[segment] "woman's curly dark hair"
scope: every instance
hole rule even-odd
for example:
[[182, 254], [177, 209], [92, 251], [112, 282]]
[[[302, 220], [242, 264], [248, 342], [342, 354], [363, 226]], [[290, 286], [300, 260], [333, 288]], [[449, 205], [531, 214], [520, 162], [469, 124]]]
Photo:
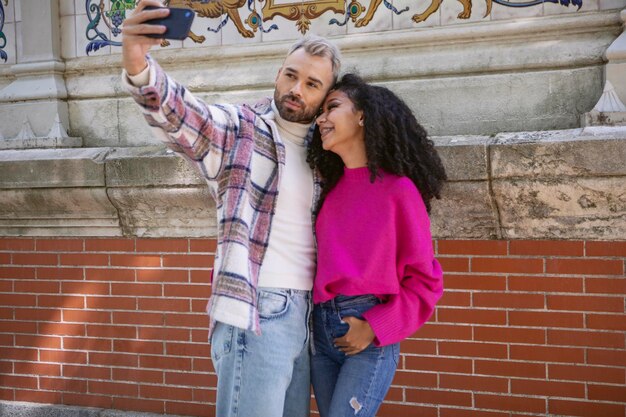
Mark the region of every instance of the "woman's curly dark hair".
[[[430, 202], [432, 198], [439, 198], [444, 182], [447, 178], [444, 167], [432, 141], [427, 136], [427, 132], [417, 121], [413, 113], [404, 101], [387, 88], [367, 84], [357, 74], [345, 74], [333, 89], [345, 93], [358, 111], [363, 111], [367, 165], [371, 174], [371, 182], [374, 182], [380, 170], [397, 175], [409, 177], [420, 192], [429, 213], [431, 207]], [[343, 174], [344, 165], [342, 160], [337, 154], [323, 149], [319, 128], [316, 128], [308, 152], [307, 161], [313, 169], [319, 169], [323, 179], [322, 197], [318, 211], [326, 195], [337, 183]]]

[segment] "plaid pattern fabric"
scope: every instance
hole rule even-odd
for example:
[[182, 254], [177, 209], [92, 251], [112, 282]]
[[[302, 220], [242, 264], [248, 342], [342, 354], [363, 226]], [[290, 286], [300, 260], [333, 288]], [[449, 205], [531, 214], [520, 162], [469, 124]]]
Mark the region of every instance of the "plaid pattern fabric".
[[[254, 105], [209, 105], [197, 99], [167, 75], [156, 62], [150, 59], [150, 84], [140, 88], [133, 87], [123, 75], [123, 83], [143, 110], [144, 115], [155, 136], [161, 139], [167, 146], [193, 163], [206, 179], [216, 203], [218, 220], [218, 245], [215, 263], [212, 294], [207, 307], [211, 320], [211, 328], [218, 321], [260, 333], [257, 305], [257, 283], [260, 269], [268, 244], [280, 178], [285, 161], [285, 149], [280, 139], [276, 139], [267, 119], [271, 118], [271, 100], [267, 98]], [[314, 208], [321, 191], [319, 174], [315, 173]]]

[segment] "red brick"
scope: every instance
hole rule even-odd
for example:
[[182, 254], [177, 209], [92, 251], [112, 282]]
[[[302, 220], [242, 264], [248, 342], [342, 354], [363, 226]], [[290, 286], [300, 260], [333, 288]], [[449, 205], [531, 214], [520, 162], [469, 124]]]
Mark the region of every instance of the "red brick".
[[447, 389], [469, 390], [473, 392], [484, 392], [507, 393], [509, 389], [508, 387], [509, 383], [507, 378], [487, 376], [466, 375], [440, 374], [439, 378], [440, 380], [439, 384], [440, 388]]
[[438, 240], [438, 254], [465, 255], [507, 255], [508, 241], [484, 240]]
[[211, 255], [163, 255], [163, 267], [173, 267], [196, 268], [209, 268], [213, 266], [214, 261], [214, 257]]
[[410, 370], [441, 372], [466, 373], [472, 373], [472, 360], [466, 359], [420, 356], [405, 356], [405, 369]]
[[64, 280], [83, 280], [84, 276], [84, 270], [81, 268], [55, 267], [57, 268], [37, 268], [37, 279]]
[[471, 260], [471, 272], [478, 272], [505, 273], [514, 273], [518, 274], [529, 273], [543, 273], [543, 259], [529, 258], [482, 258], [476, 257]]
[[113, 323], [118, 324], [135, 324], [145, 326], [162, 326], [167, 324], [166, 320], [169, 319], [170, 315], [165, 315], [161, 313], [130, 312], [129, 312], [113, 312]]
[[619, 386], [613, 385], [602, 385], [588, 384], [588, 400], [608, 401], [622, 403], [624, 403], [626, 398], [626, 386], [620, 385]]
[[[193, 388], [193, 397], [194, 401], [206, 403], [216, 403], [216, 389], [203, 389]], [[213, 375], [208, 375], [209, 379], [213, 387], [217, 386], [217, 378]]]
[[469, 258], [454, 257], [446, 256], [439, 256], [437, 258], [445, 272], [469, 272]]
[[[114, 340], [114, 351], [120, 353], [128, 352], [126, 353], [156, 354], [161, 355], [165, 353], [162, 342], [157, 342], [141, 340]], [[169, 351], [168, 354], [172, 354]]]
[[550, 274], [564, 274], [587, 275], [624, 275], [624, 264], [623, 260], [580, 259], [565, 259], [546, 259], [546, 272]]
[[196, 387], [212, 388], [216, 387], [210, 384], [213, 382], [208, 374], [202, 373], [176, 372], [165, 372], [165, 383], [168, 385]]
[[87, 364], [87, 353], [83, 352], [72, 351], [58, 350], [40, 350], [40, 360], [43, 362], [52, 362], [64, 364]]
[[61, 376], [61, 365], [57, 364], [52, 364], [33, 362], [14, 362], [14, 374], [28, 374], [32, 375], [53, 376]]
[[124, 310], [136, 310], [137, 300], [133, 297], [108, 297], [104, 296], [98, 297], [92, 297], [88, 296], [86, 299], [86, 307], [90, 309]]
[[55, 254], [28, 253], [17, 253], [12, 255], [12, 263], [15, 265], [30, 265], [34, 266], [39, 265], [59, 265], [58, 260], [59, 256]]
[[2, 400], [11, 401], [15, 401], [15, 396], [14, 394], [15, 390], [11, 388], [6, 388], [1, 385], [0, 386], [0, 399]]
[[427, 323], [410, 337], [412, 338], [423, 339], [436, 339], [459, 340], [472, 340], [472, 328], [469, 326]]
[[584, 315], [581, 313], [570, 313], [547, 311], [508, 311], [508, 324], [512, 326], [530, 326], [554, 328], [584, 328]]
[[208, 285], [190, 284], [165, 284], [164, 287], [164, 297], [174, 297], [197, 298], [201, 298], [207, 300], [210, 295], [210, 288]]
[[514, 309], [517, 308], [528, 308], [541, 309], [545, 307], [544, 294], [523, 294], [513, 293], [493, 292], [485, 293], [477, 292], [473, 294], [473, 306], [478, 307], [497, 307]]
[[7, 375], [2, 375], [2, 386], [5, 387], [18, 388], [33, 389], [37, 389], [37, 376], [29, 376]]
[[26, 308], [15, 308], [15, 319], [18, 320], [30, 321], [49, 322], [61, 322], [61, 311], [57, 309]]
[[626, 295], [626, 280], [622, 277], [605, 278], [601, 277], [586, 277], [584, 282], [585, 282], [585, 293], [603, 294], [607, 294], [612, 295], [621, 294]]
[[190, 311], [190, 301], [187, 299], [177, 299], [155, 298], [139, 298], [138, 303], [139, 309], [145, 311], [161, 311], [182, 312], [186, 312]]
[[560, 415], [586, 417], [624, 417], [624, 404], [611, 404], [583, 401], [579, 401], [555, 399], [548, 399], [548, 406], [550, 411], [550, 415]]
[[468, 342], [456, 342], [440, 341], [438, 345], [438, 354], [442, 356], [455, 356], [466, 357], [489, 358], [495, 358], [506, 359], [508, 355], [507, 349], [507, 345], [502, 344], [486, 343], [482, 342], [478, 343]]
[[55, 323], [50, 325], [44, 326], [39, 326], [39, 334], [45, 334], [57, 336], [85, 336], [85, 325], [82, 323]]
[[161, 267], [161, 257], [153, 255], [145, 255], [123, 254], [119, 254], [115, 255], [113, 253], [110, 257], [110, 266], [123, 266], [140, 268], [153, 267]]
[[215, 417], [215, 412], [211, 407], [207, 407], [206, 404], [202, 404], [186, 402], [178, 402], [166, 401], [165, 407], [167, 414], [186, 415], [191, 415], [199, 417]]
[[21, 347], [14, 348], [12, 347], [2, 347], [1, 354], [2, 360], [14, 360], [29, 361], [33, 362], [38, 360], [38, 349], [28, 349]]
[[569, 292], [582, 293], [583, 291], [583, 279], [575, 277], [534, 276], [510, 276], [508, 279], [508, 289], [511, 291], [547, 292]]
[[510, 358], [514, 360], [520, 360], [546, 362], [583, 363], [585, 359], [585, 351], [581, 348], [565, 348], [550, 346], [524, 345], [510, 345]]
[[399, 370], [395, 374], [392, 385], [397, 386], [422, 387], [426, 387], [437, 388], [437, 374], [431, 373], [409, 371]]
[[96, 379], [107, 380], [111, 379], [111, 369], [108, 367], [86, 366], [63, 364], [62, 369], [63, 375], [64, 377], [73, 378], [77, 377], [91, 379]]
[[37, 390], [15, 390], [15, 401], [18, 401], [34, 403], [45, 403], [49, 404], [62, 403], [63, 393], [59, 392], [53, 392]]
[[176, 282], [189, 282], [189, 270], [185, 269], [138, 269], [136, 272], [138, 282], [153, 282], [163, 284], [161, 283]]
[[429, 407], [421, 405], [417, 405], [393, 403], [383, 403], [380, 408], [377, 414], [378, 417], [400, 417], [409, 416], [432, 417], [438, 417], [437, 407]]
[[15, 347], [29, 347], [51, 349], [61, 349], [62, 338], [58, 336], [50, 336], [28, 335], [15, 335]]
[[483, 324], [497, 324], [506, 325], [506, 311], [502, 310], [484, 309], [449, 308], [442, 307], [437, 307], [437, 322], [442, 323], [460, 323]]
[[166, 350], [168, 355], [180, 356], [201, 357], [206, 357], [209, 353], [209, 347], [206, 343], [202, 344], [184, 343], [178, 343], [168, 342], [166, 345]]
[[29, 280], [19, 280], [15, 282], [14, 292], [19, 293], [39, 293], [58, 294], [60, 291], [60, 283], [53, 281]]
[[191, 334], [191, 342], [196, 343], [206, 343], [208, 339], [208, 326], [206, 329], [200, 330], [196, 330], [192, 329]]
[[41, 295], [37, 297], [37, 306], [42, 307], [69, 308], [84, 308], [85, 304], [85, 296], [74, 296], [62, 295], [58, 296], [50, 295]]
[[204, 328], [208, 328], [209, 324], [209, 320], [207, 314], [199, 314], [195, 313], [191, 314], [181, 314], [170, 313], [163, 315], [165, 320], [164, 323], [166, 326], [173, 327], [187, 327]]
[[580, 241], [536, 240], [512, 240], [510, 243], [510, 255], [549, 256], [584, 256], [584, 242]]
[[587, 365], [583, 366], [558, 364], [548, 364], [548, 370], [549, 378], [572, 381], [599, 382], [618, 384], [624, 384], [626, 381], [625, 376], [625, 372], [623, 368], [615, 368]]
[[0, 334], [0, 346], [14, 346], [14, 335], [10, 334]]
[[431, 355], [435, 355], [437, 352], [437, 344], [435, 341], [417, 340], [406, 339], [401, 342], [400, 349], [400, 353], [416, 354]]
[[502, 376], [535, 378], [545, 378], [545, 365], [538, 363], [530, 363], [519, 361], [502, 361], [480, 360], [476, 360], [474, 364], [474, 370], [475, 374]]
[[112, 407], [112, 400], [110, 396], [104, 396], [87, 394], [69, 393], [64, 393], [63, 398], [63, 402], [67, 404], [71, 404], [76, 406], [80, 406], [102, 408], [107, 408], [107, 409]]
[[626, 331], [626, 314], [586, 314], [586, 320], [587, 328], [591, 329], [606, 330], [619, 330]]
[[40, 238], [36, 240], [36, 251], [41, 252], [79, 252], [83, 250], [83, 239], [42, 239]]
[[504, 327], [477, 327], [474, 328], [474, 340], [479, 341], [487, 341], [507, 343], [520, 343], [541, 344], [545, 344], [545, 330], [539, 329]]
[[206, 308], [208, 300], [208, 298], [200, 298], [198, 299], [190, 299], [191, 305], [191, 312], [197, 314], [206, 314]]
[[39, 386], [41, 390], [52, 391], [72, 392], [85, 393], [87, 392], [87, 381], [78, 379], [56, 378], [50, 378], [40, 377], [39, 380]]
[[11, 264], [11, 254], [9, 253], [0, 253], [0, 265], [7, 265]]
[[63, 310], [63, 321], [66, 322], [89, 323], [111, 323], [111, 313], [106, 311], [82, 310]]
[[506, 290], [506, 279], [504, 276], [486, 275], [470, 275], [445, 272], [444, 280], [446, 291], [451, 290], [465, 289], [466, 290]]
[[161, 414], [165, 413], [165, 402], [161, 400], [153, 400], [134, 398], [127, 398], [113, 397], [113, 403], [112, 408], [123, 410], [156, 413]]
[[190, 270], [190, 278], [189, 282], [194, 283], [205, 284], [210, 286], [211, 281], [212, 269], [202, 269], [200, 270]]
[[422, 389], [417, 389], [405, 388], [406, 402], [412, 402], [439, 405], [448, 405], [463, 406], [467, 407], [472, 405], [472, 393], [468, 392], [465, 392]]
[[552, 345], [575, 346], [601, 347], [618, 349], [620, 348], [624, 349], [624, 338], [623, 333], [617, 332], [613, 333], [607, 332], [581, 331], [559, 330], [548, 330], [548, 343]]
[[556, 381], [552, 381], [525, 379], [511, 379], [511, 394], [517, 394], [539, 396], [560, 397], [585, 398], [585, 384], [581, 383], [575, 383]]
[[135, 383], [147, 383], [162, 384], [164, 381], [164, 372], [160, 370], [149, 370], [126, 368], [113, 368], [113, 372], [112, 379], [116, 381], [127, 381]]
[[15, 316], [14, 315], [14, 308], [11, 306], [0, 306], [0, 320], [14, 320]]
[[137, 332], [136, 330], [137, 328], [133, 326], [111, 325], [107, 325], [87, 324], [87, 336], [91, 337], [110, 338], [135, 338]]
[[601, 312], [613, 312], [620, 313], [624, 312], [624, 297], [614, 297], [585, 295], [581, 296], [567, 295], [547, 295], [547, 305], [550, 310], [588, 311]]
[[119, 284], [111, 284], [111, 291], [112, 295], [123, 295], [146, 296], [159, 296], [163, 295], [163, 285], [159, 284], [130, 283], [121, 283]]
[[[152, 327], [138, 327], [138, 339], [142, 340], [177, 341], [190, 341], [190, 329], [184, 329]], [[206, 343], [206, 338], [204, 340]]]
[[93, 281], [103, 281], [110, 282], [121, 281], [126, 282], [135, 280], [135, 269], [104, 268], [100, 269], [93, 269], [89, 268], [85, 270], [85, 279]]
[[0, 251], [35, 251], [35, 240], [29, 238], [25, 239], [19, 238], [0, 238]]
[[0, 266], [0, 279], [34, 279], [36, 275], [36, 268], [20, 267], [6, 267]]
[[474, 406], [478, 408], [509, 411], [521, 411], [529, 413], [546, 413], [546, 400], [539, 398], [535, 398], [523, 396], [500, 395], [476, 394]]
[[214, 239], [190, 239], [189, 244], [190, 242], [190, 252], [200, 252], [215, 253], [217, 246], [217, 241]]
[[624, 350], [592, 349], [587, 349], [587, 364], [605, 365], [618, 366], [626, 367], [626, 355]]
[[156, 253], [179, 252], [187, 253], [189, 250], [189, 243], [187, 239], [137, 239], [136, 244], [136, 252], [152, 252]]
[[108, 352], [112, 351], [112, 345], [111, 340], [98, 338], [76, 337], [63, 337], [63, 348], [67, 350], [103, 351]]
[[81, 266], [109, 266], [109, 256], [104, 254], [91, 254], [82, 253], [78, 254], [60, 254], [60, 265]]
[[135, 239], [113, 238], [99, 238], [97, 239], [87, 239], [85, 242], [85, 250], [88, 252], [134, 252], [135, 248]]
[[63, 282], [61, 290], [65, 294], [73, 294], [96, 295], [110, 295], [110, 284], [106, 283], [92, 282], [83, 281], [81, 282]]
[[92, 394], [104, 394], [114, 396], [128, 396], [137, 397], [139, 392], [138, 387], [136, 383], [127, 383], [113, 382], [99, 381], [89, 380], [89, 392]]
[[24, 333], [28, 334], [28, 333], [32, 334], [37, 332], [37, 323], [26, 322], [20, 321], [7, 321], [9, 322], [0, 321], [0, 333]]
[[121, 366], [132, 367], [139, 367], [139, 360], [138, 355], [134, 354], [110, 353], [105, 353], [89, 352], [89, 361], [91, 365]]
[[36, 295], [16, 294], [8, 293], [10, 294], [0, 294], [0, 306], [11, 306], [9, 307], [18, 306], [34, 306], [36, 303], [37, 297]]
[[440, 306], [454, 306], [469, 307], [471, 304], [471, 293], [467, 292], [451, 291], [445, 290], [442, 297], [437, 304]]
[[165, 356], [154, 356], [140, 355], [140, 368], [161, 369], [174, 370], [187, 371], [191, 370], [191, 358], [180, 358]]
[[456, 408], [452, 408], [448, 409], [443, 407], [439, 409], [440, 411], [439, 417], [509, 417], [509, 413], [496, 412], [490, 411], [484, 411], [468, 409]]
[[609, 242], [591, 241], [587, 241], [585, 249], [586, 249], [586, 256], [603, 257], [626, 257], [626, 241], [615, 241]]

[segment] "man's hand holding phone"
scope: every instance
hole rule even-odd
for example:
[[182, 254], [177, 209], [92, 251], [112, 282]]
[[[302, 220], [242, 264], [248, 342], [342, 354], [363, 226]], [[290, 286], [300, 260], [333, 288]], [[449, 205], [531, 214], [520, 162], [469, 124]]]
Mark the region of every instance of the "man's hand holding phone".
[[[135, 9], [124, 21], [122, 31], [123, 36], [122, 43], [123, 65], [129, 75], [136, 75], [145, 69], [147, 65], [146, 55], [151, 47], [161, 43], [161, 38], [156, 38], [148, 37], [148, 35], [163, 35], [167, 29], [165, 25], [153, 24], [147, 23], [148, 21], [167, 17], [170, 13], [170, 9], [164, 7], [163, 3], [159, 0], [141, 0], [137, 5]], [[155, 9], [145, 9], [150, 6]]]

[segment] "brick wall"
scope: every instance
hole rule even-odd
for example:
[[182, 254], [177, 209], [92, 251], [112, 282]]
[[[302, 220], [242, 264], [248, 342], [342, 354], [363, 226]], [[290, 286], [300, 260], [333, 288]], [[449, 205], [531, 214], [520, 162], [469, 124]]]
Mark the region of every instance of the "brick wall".
[[[558, 415], [562, 416], [626, 417], [626, 281], [625, 274], [626, 242], [562, 241], [441, 241], [435, 242], [439, 258], [444, 267], [446, 292], [432, 320], [410, 339], [403, 343], [401, 361], [394, 383], [378, 416], [481, 417]], [[198, 239], [90, 239], [0, 238], [0, 400], [67, 404], [199, 416], [213, 416], [215, 379], [206, 342], [208, 321], [204, 313], [215, 241]]]

